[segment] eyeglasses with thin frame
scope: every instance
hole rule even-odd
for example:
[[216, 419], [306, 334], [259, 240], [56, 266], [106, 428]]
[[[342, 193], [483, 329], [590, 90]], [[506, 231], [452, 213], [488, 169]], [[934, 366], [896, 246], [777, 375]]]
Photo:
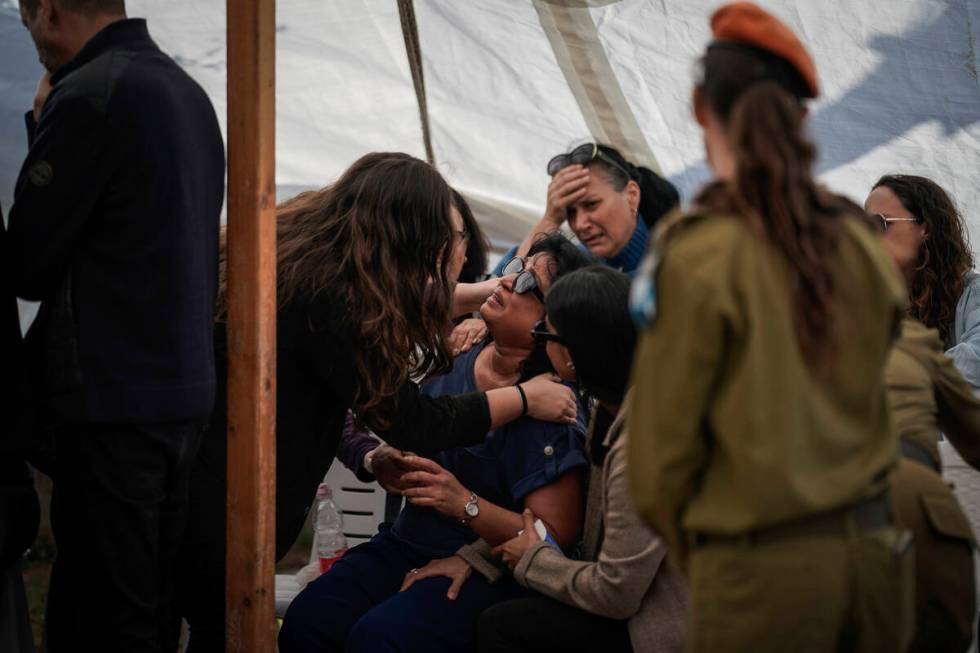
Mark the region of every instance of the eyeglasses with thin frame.
[[534, 339], [540, 342], [545, 342], [549, 341], [564, 345], [564, 342], [561, 336], [548, 330], [546, 320], [539, 320], [534, 326], [531, 331], [531, 334]]
[[571, 152], [557, 155], [550, 160], [547, 165], [547, 173], [552, 177], [565, 168], [572, 164], [585, 165], [598, 158], [623, 172], [628, 178], [632, 178], [631, 174], [625, 167], [603, 152], [597, 143], [587, 143], [574, 148]]
[[513, 291], [517, 294], [523, 294], [530, 292], [543, 304], [546, 302], [538, 279], [534, 271], [526, 267], [526, 261], [521, 257], [513, 257], [505, 266], [502, 272], [503, 276], [518, 273], [514, 282]]
[[889, 227], [891, 223], [898, 222], [910, 222], [921, 223], [923, 219], [916, 217], [889, 217], [879, 213], [874, 215], [880, 222], [881, 231], [886, 231]]

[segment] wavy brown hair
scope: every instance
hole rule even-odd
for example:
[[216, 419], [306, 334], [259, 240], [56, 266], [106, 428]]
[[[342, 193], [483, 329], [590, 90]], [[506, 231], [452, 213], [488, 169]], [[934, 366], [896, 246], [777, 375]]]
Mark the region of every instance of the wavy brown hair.
[[874, 184], [873, 188], [886, 187], [894, 193], [905, 209], [925, 223], [927, 236], [920, 251], [914, 274], [908, 282], [909, 298], [908, 312], [910, 316], [937, 330], [946, 345], [951, 347], [952, 331], [957, 305], [966, 285], [966, 274], [975, 266], [963, 218], [950, 196], [935, 182], [925, 177], [910, 175], [885, 175]]
[[822, 376], [828, 375], [837, 349], [837, 336], [831, 315], [835, 286], [831, 255], [837, 250], [842, 216], [849, 214], [864, 220], [860, 207], [817, 186], [811, 171], [817, 150], [805, 134], [805, 112], [801, 99], [805, 85], [790, 64], [761, 50], [727, 44], [711, 45], [702, 61], [704, 75], [697, 92], [724, 124], [735, 159], [735, 178], [732, 184], [717, 182], [706, 187], [694, 201], [702, 208], [739, 213], [755, 224], [785, 260], [789, 274], [796, 334], [805, 360], [812, 370]]
[[[322, 293], [343, 305], [343, 320], [359, 338], [353, 357], [357, 380], [353, 408], [359, 420], [378, 431], [389, 426], [394, 412], [393, 399], [402, 385], [418, 372], [447, 372], [452, 362], [442, 336], [450, 320], [452, 285], [447, 276], [453, 241], [450, 187], [432, 165], [403, 153], [371, 153], [356, 161], [333, 185], [321, 190], [301, 193], [277, 207], [277, 288], [279, 309], [295, 302], [309, 303]], [[225, 242], [221, 245], [218, 320], [227, 316], [227, 283]]]

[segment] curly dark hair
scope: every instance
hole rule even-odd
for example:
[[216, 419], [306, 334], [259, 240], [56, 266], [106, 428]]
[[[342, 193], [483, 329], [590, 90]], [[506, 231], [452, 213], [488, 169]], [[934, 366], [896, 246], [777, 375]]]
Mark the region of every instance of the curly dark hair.
[[[412, 375], [427, 371], [438, 374], [451, 368], [451, 358], [441, 333], [450, 320], [452, 288], [447, 276], [453, 237], [450, 209], [453, 191], [432, 165], [404, 153], [372, 153], [359, 158], [332, 186], [300, 194], [277, 206], [277, 302], [280, 309], [293, 302], [308, 302], [324, 291], [342, 302], [346, 322], [359, 330], [360, 345], [353, 354], [357, 385], [353, 406], [359, 421], [378, 431], [388, 427], [393, 417], [393, 398]], [[227, 247], [223, 237], [219, 260], [218, 322], [227, 317]]]
[[944, 189], [928, 178], [912, 175], [896, 174], [882, 176], [872, 188], [886, 187], [894, 193], [906, 210], [925, 223], [927, 236], [920, 251], [914, 274], [909, 281], [909, 315], [930, 327], [937, 329], [946, 346], [951, 346], [952, 330], [957, 304], [966, 284], [966, 274], [975, 266], [964, 221], [954, 202]]

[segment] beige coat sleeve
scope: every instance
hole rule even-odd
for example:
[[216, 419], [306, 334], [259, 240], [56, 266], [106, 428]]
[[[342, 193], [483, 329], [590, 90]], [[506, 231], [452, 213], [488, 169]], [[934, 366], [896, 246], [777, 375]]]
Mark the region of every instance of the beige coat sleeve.
[[627, 619], [636, 613], [666, 555], [666, 546], [641, 520], [633, 508], [629, 495], [625, 455], [627, 435], [624, 431], [607, 456], [604, 477], [606, 504], [603, 516], [604, 536], [596, 562], [571, 560], [545, 542], [536, 543], [523, 556], [514, 571], [514, 577], [522, 585], [589, 612], [614, 619]]
[[462, 558], [477, 572], [484, 576], [491, 585], [501, 578], [505, 570], [500, 561], [490, 555], [492, 548], [486, 541], [480, 539], [472, 543], [463, 546], [455, 553]]

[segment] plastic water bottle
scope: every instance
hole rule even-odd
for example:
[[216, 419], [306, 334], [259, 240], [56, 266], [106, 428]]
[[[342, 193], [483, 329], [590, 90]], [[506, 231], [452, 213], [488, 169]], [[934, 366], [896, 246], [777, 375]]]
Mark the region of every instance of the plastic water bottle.
[[328, 571], [336, 561], [340, 559], [346, 552], [348, 548], [346, 538], [343, 532], [343, 519], [336, 505], [332, 500], [332, 492], [328, 484], [320, 484], [316, 496], [317, 502], [315, 528], [317, 543], [317, 551], [319, 559], [321, 573]]

